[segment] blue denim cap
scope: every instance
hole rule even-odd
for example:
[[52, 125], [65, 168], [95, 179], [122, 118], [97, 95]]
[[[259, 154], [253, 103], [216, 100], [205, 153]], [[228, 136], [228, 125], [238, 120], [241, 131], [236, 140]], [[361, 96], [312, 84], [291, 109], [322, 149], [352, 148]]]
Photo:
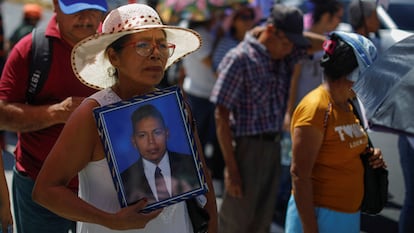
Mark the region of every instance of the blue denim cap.
[[59, 6], [63, 13], [68, 14], [72, 14], [85, 10], [98, 10], [103, 12], [107, 12], [108, 8], [106, 0], [59, 0]]
[[364, 18], [369, 18], [372, 14], [372, 13], [376, 11], [378, 1], [374, 0], [353, 0], [349, 3], [348, 10], [348, 15], [349, 21], [352, 27], [355, 29], [364, 25]]
[[345, 32], [339, 31], [335, 31], [331, 33], [336, 35], [353, 48], [354, 53], [356, 56], [358, 64], [358, 68], [353, 71], [347, 78], [349, 81], [356, 82], [361, 75], [373, 62], [377, 57], [377, 50], [373, 43], [367, 38], [361, 35], [354, 33]]

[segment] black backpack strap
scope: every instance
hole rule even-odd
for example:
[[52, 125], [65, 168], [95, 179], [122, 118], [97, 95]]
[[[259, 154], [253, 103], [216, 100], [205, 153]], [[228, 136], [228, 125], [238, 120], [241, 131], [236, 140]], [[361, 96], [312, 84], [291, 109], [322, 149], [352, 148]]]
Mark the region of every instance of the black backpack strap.
[[45, 82], [48, 76], [49, 71], [51, 62], [52, 54], [52, 43], [51, 39], [45, 36], [45, 28], [35, 28], [32, 32], [32, 48], [31, 46], [32, 59], [30, 63], [29, 74], [29, 83], [26, 95], [28, 104], [32, 102], [35, 95], [39, 93]]

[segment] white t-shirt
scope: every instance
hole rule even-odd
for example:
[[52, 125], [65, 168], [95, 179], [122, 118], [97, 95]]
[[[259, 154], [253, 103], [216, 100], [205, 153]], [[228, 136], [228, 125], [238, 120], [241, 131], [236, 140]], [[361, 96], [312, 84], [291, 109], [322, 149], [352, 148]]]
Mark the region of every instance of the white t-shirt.
[[200, 49], [195, 52], [190, 54], [183, 59], [183, 65], [186, 72], [186, 76], [184, 80], [183, 87], [185, 92], [195, 96], [208, 99], [211, 93], [213, 87], [216, 80], [215, 74], [211, 66], [208, 66], [202, 61], [212, 53], [213, 36], [211, 34], [206, 28], [202, 27], [198, 27], [194, 29], [199, 33], [202, 38], [203, 43]]

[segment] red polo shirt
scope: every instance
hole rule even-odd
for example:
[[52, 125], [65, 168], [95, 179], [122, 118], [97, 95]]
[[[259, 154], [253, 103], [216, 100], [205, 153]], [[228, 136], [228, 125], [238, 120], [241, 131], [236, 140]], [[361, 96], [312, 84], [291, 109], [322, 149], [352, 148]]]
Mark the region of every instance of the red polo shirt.
[[[36, 95], [33, 101], [33, 105], [41, 105], [58, 103], [71, 96], [86, 97], [97, 91], [82, 84], [73, 73], [70, 59], [72, 46], [62, 40], [56, 22], [55, 16], [53, 16], [48, 25], [45, 34], [53, 38], [53, 52], [51, 65], [48, 78], [39, 94]], [[19, 41], [12, 50], [5, 65], [0, 82], [0, 99], [12, 103], [26, 103], [26, 93], [29, 81], [29, 67], [31, 56], [32, 35], [30, 33]], [[24, 133], [18, 133], [18, 140], [15, 153], [17, 170], [35, 179], [45, 159], [55, 142], [63, 127], [62, 123], [54, 126], [37, 131]], [[72, 181], [70, 187], [77, 190], [77, 182]]]

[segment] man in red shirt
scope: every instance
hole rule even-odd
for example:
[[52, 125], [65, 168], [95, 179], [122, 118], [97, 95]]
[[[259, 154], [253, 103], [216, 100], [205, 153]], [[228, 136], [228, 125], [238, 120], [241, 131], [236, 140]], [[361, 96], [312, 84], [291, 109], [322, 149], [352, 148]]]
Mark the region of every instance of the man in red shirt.
[[[39, 170], [60, 133], [64, 124], [74, 109], [80, 104], [83, 99], [97, 91], [84, 85], [77, 79], [72, 70], [70, 58], [72, 47], [78, 42], [96, 33], [107, 9], [107, 4], [105, 0], [53, 0], [55, 13], [46, 28], [45, 36], [51, 38], [52, 50], [51, 64], [48, 77], [42, 88], [29, 104], [26, 95], [29, 84], [29, 70], [31, 59], [32, 34], [31, 33], [19, 41], [11, 52], [4, 68], [0, 82], [0, 130], [14, 131], [18, 133], [18, 140], [15, 153], [16, 161], [13, 177], [13, 204], [17, 229], [19, 233], [36, 233], [40, 232], [67, 233], [71, 228], [74, 233], [75, 222], [64, 219], [56, 215], [33, 202], [31, 196], [32, 189]], [[77, 192], [77, 180], [72, 180], [71, 185], [73, 192]]]

